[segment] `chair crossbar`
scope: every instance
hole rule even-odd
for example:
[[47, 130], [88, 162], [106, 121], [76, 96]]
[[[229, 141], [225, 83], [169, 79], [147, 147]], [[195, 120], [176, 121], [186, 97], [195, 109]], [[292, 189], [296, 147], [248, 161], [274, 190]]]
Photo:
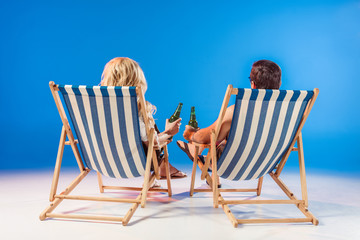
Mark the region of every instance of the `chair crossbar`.
[[302, 200], [223, 200], [225, 201], [219, 200], [219, 204], [300, 204], [300, 203], [304, 204], [304, 201]]
[[[142, 188], [138, 187], [128, 187], [112, 186], [105, 186], [104, 184], [103, 189], [121, 190], [140, 191], [142, 190]], [[149, 188], [148, 192], [149, 191], [158, 192], [168, 192], [168, 189], [154, 188]]]
[[197, 188], [199, 189], [193, 189], [193, 192], [212, 192], [212, 189], [208, 188], [210, 189], [203, 189]]
[[253, 188], [255, 189], [218, 189], [219, 192], [256, 192], [259, 190], [257, 189]]
[[55, 195], [55, 198], [63, 199], [76, 200], [80, 200], [95, 201], [114, 202], [133, 203], [138, 203], [142, 202], [140, 200], [132, 199], [111, 198], [107, 197], [96, 197], [86, 196], [82, 196], [70, 195], [72, 196], [66, 195]]
[[269, 219], [236, 219], [238, 224], [242, 224], [261, 223], [297, 223], [308, 222], [312, 222], [312, 218], [277, 218], [271, 219], [271, 218]]
[[[71, 142], [70, 141], [66, 141], [65, 144], [66, 145], [71, 145]], [[73, 141], [75, 142], [73, 143], [78, 144], [78, 140], [77, 139]]]
[[72, 214], [61, 214], [53, 213], [49, 213], [45, 215], [47, 216], [45, 217], [52, 218], [59, 218], [70, 219], [74, 219], [93, 220], [101, 220], [106, 221], [123, 222], [125, 218], [121, 217], [103, 216], [96, 216]]
[[[218, 189], [219, 192], [256, 192], [259, 190], [257, 189]], [[210, 188], [206, 189], [196, 188], [198, 189], [193, 189], [194, 192], [212, 192], [212, 189]]]

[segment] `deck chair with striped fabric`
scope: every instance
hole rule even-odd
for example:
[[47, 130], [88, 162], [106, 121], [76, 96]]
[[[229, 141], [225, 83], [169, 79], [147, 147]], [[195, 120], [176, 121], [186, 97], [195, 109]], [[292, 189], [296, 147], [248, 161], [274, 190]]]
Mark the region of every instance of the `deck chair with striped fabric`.
[[[167, 147], [164, 146], [165, 161], [168, 189], [154, 189], [150, 187], [155, 178], [159, 178], [159, 170], [154, 147], [154, 128], [150, 128], [145, 110], [145, 100], [141, 88], [131, 87], [114, 87], [58, 85], [50, 81], [50, 87], [63, 124], [50, 195], [50, 205], [40, 214], [40, 221], [49, 218], [67, 218], [93, 220], [119, 221], [126, 226], [140, 203], [143, 208], [146, 203], [147, 192], [152, 190], [167, 192], [171, 197], [171, 189]], [[97, 216], [51, 213], [65, 199], [115, 202], [132, 204], [130, 208], [124, 217], [108, 216]], [[100, 192], [104, 192], [104, 189], [112, 189], [140, 191], [136, 199], [68, 195], [73, 190], [91, 170], [96, 170], [98, 177]], [[66, 145], [70, 145], [78, 165], [80, 173], [63, 192], [57, 194], [57, 189], [64, 147]], [[144, 182], [142, 187], [132, 187], [104, 186], [101, 175], [116, 178], [131, 178], [144, 176]], [[144, 120], [149, 141], [149, 145], [146, 157], [140, 136], [138, 108]], [[60, 97], [59, 91], [62, 96], [78, 140], [75, 139]], [[151, 175], [151, 164], [153, 164], [154, 171]]]
[[[308, 209], [308, 202], [305, 172], [303, 146], [301, 131], [320, 90], [305, 91], [271, 90], [259, 89], [237, 89], [229, 85], [219, 115], [217, 125], [211, 135], [211, 142], [209, 152], [212, 156], [207, 158], [201, 176], [204, 180], [211, 160], [212, 168], [212, 180], [213, 204], [216, 209], [220, 203], [235, 228], [238, 224], [249, 223], [271, 223], [294, 222], [310, 222], [317, 226], [318, 221]], [[228, 205], [233, 204], [294, 204], [306, 216], [302, 218], [239, 219], [235, 218]], [[222, 197], [221, 192], [255, 192], [260, 196], [263, 178], [268, 173], [289, 199], [285, 200], [226, 200]], [[292, 151], [298, 151], [302, 199], [299, 201], [279, 177], [289, 156]], [[236, 95], [236, 99], [232, 123], [227, 143], [218, 161], [216, 154], [216, 141], [225, 112], [231, 95]], [[257, 188], [251, 189], [218, 189], [218, 176], [225, 179], [236, 181], [244, 180], [259, 179]], [[297, 147], [293, 146], [297, 143]]]

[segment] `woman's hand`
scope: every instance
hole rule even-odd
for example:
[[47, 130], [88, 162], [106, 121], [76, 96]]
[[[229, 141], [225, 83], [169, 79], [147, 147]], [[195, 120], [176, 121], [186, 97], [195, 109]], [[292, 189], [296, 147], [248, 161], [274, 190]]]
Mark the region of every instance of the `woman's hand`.
[[171, 136], [173, 136], [179, 132], [180, 124], [181, 126], [181, 121], [182, 119], [180, 118], [175, 121], [171, 123], [170, 124], [168, 119], [166, 119], [165, 133]]
[[183, 136], [187, 141], [191, 142], [192, 140], [193, 135], [201, 128], [195, 128], [191, 126], [187, 125], [186, 124], [185, 130], [183, 134]]

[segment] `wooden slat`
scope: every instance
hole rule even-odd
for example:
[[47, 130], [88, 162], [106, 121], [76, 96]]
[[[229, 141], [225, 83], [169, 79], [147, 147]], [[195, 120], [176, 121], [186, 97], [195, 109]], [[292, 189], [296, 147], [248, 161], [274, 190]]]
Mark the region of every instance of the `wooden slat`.
[[[138, 203], [134, 203], [130, 208], [124, 217], [122, 222], [123, 226], [126, 226], [130, 220], [136, 210], [139, 205]], [[137, 198], [135, 199], [140, 201], [141, 199], [141, 194], [139, 194]]]
[[[103, 186], [104, 189], [121, 190], [138, 191], [142, 191], [143, 188], [137, 187], [128, 187], [112, 186]], [[158, 192], [168, 192], [168, 190], [167, 189], [155, 188], [149, 188], [148, 192], [149, 191]]]
[[275, 175], [274, 173], [269, 173], [269, 174], [278, 185], [283, 191], [290, 199], [297, 200], [297, 199], [287, 186], [276, 176]]
[[220, 204], [297, 204], [304, 203], [304, 201], [302, 200], [223, 200], [225, 201], [221, 201]]
[[103, 193], [104, 192], [104, 188], [101, 174], [99, 173], [101, 172], [97, 172], [98, 183], [100, 192]]
[[152, 160], [154, 171], [156, 179], [158, 179], [159, 181], [160, 177], [160, 172], [159, 174], [160, 170], [158, 165], [158, 161], [155, 149], [153, 149], [153, 153]]
[[238, 89], [237, 88], [233, 88], [231, 91], [232, 96], [233, 95], [237, 95], [238, 93]]
[[257, 189], [219, 189], [219, 192], [257, 192]]
[[64, 125], [62, 128], [59, 144], [57, 156], [56, 161], [53, 178], [51, 187], [50, 194], [49, 198], [50, 202], [54, 201], [54, 195], [56, 194], [58, 185], [59, 177], [62, 161], [64, 149], [64, 145], [66, 138], [66, 131]]
[[302, 137], [302, 133], [300, 133], [297, 142], [299, 150], [298, 152], [299, 162], [300, 178], [302, 195], [302, 199], [305, 200], [305, 207], [308, 207], [308, 199], [307, 192], [306, 175], [305, 170], [304, 155]]
[[76, 145], [75, 142], [74, 136], [72, 132], [63, 106], [58, 92], [59, 90], [57, 86], [52, 80], [50, 83], [49, 81], [49, 86], [53, 96], [56, 105], [61, 119], [71, 146], [77, 162], [80, 171], [84, 171], [85, 167], [82, 161], [79, 150]]
[[54, 218], [60, 218], [71, 219], [75, 219], [94, 220], [98, 220], [111, 221], [122, 222], [124, 218], [120, 217], [102, 216], [95, 216], [85, 215], [67, 214], [63, 214], [49, 213], [45, 215], [47, 216], [45, 217]]
[[194, 192], [212, 192], [212, 189], [201, 189], [197, 188], [199, 189], [194, 189]]
[[233, 87], [232, 85], [228, 85], [225, 95], [220, 111], [217, 121], [216, 128], [215, 126], [215, 130], [216, 140], [219, 133], [223, 118], [224, 118], [227, 107], [232, 93]]
[[[279, 177], [272, 173], [269, 173], [269, 174], [278, 185], [290, 199], [294, 200], [298, 200], [297, 199], [294, 195], [288, 188], [280, 179]], [[300, 211], [307, 217], [312, 218], [312, 221], [314, 225], [318, 225], [319, 222], [315, 217], [307, 208], [304, 204], [298, 204], [297, 206]]]
[[[218, 189], [219, 192], [257, 192], [257, 189]], [[199, 189], [194, 189], [194, 192], [212, 192], [212, 189], [208, 188], [210, 189], [201, 189], [197, 188]]]
[[149, 143], [147, 155], [145, 173], [143, 186], [141, 202], [141, 207], [144, 208], [146, 203], [147, 192], [151, 185], [150, 180], [150, 172], [151, 164], [153, 156], [154, 137], [154, 128], [150, 128], [148, 139]]
[[201, 180], [204, 180], [205, 179], [208, 174], [209, 176], [208, 169], [210, 165], [211, 157], [211, 149], [210, 147], [208, 154], [206, 156], [205, 160], [205, 164], [202, 166], [201, 171], [202, 171], [201, 174]]
[[195, 153], [193, 157], [193, 163], [191, 179], [190, 190], [190, 196], [193, 196], [194, 190], [195, 179], [197, 163], [197, 158], [199, 151], [199, 146], [197, 145], [195, 145]]
[[278, 219], [237, 219], [237, 223], [239, 224], [243, 224], [260, 223], [292, 223], [308, 222], [312, 222], [312, 219], [310, 218], [280, 218]]
[[212, 167], [213, 173], [212, 171], [213, 183], [212, 187], [213, 191], [213, 206], [217, 209], [219, 204], [218, 200], [219, 196], [218, 185], [218, 180], [219, 178], [217, 172], [217, 165], [216, 146], [216, 141], [215, 132], [214, 129], [211, 133], [211, 147], [210, 149], [212, 157]]
[[97, 201], [114, 202], [133, 203], [140, 203], [140, 200], [132, 199], [123, 199], [117, 198], [99, 197], [86, 196], [70, 195], [55, 195], [55, 198], [64, 199], [74, 200], [78, 200]]
[[[69, 141], [67, 141], [66, 140], [65, 145], [71, 145], [71, 142]], [[78, 144], [78, 140], [76, 138], [74, 141], [75, 144]]]
[[263, 176], [259, 178], [258, 181], [257, 192], [257, 196], [260, 196], [262, 187], [263, 180]]
[[171, 177], [170, 170], [170, 166], [168, 156], [168, 149], [166, 144], [164, 147], [164, 160], [165, 168], [167, 184], [167, 188], [168, 196], [171, 197], [172, 195]]
[[[83, 171], [70, 183], [70, 185], [60, 194], [66, 195], [70, 193], [83, 179], [89, 172], [91, 170], [87, 169]], [[63, 199], [56, 198], [50, 205], [50, 206], [45, 209], [40, 215], [40, 220], [44, 220], [46, 218], [47, 214], [52, 212], [63, 200]]]
[[[234, 227], [236, 228], [238, 225], [237, 219], [235, 217], [232, 213], [230, 209], [227, 205], [221, 204], [222, 207], [225, 213]], [[224, 201], [223, 197], [220, 194], [219, 198], [219, 202]]]

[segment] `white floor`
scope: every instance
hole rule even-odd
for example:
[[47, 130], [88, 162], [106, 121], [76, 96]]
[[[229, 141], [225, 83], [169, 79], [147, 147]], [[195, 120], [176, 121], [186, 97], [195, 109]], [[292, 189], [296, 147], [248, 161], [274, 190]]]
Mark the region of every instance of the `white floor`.
[[[41, 211], [49, 204], [48, 199], [52, 176], [51, 171], [15, 172], [8, 172], [0, 171], [0, 239], [63, 239], [154, 239], [158, 240], [167, 239], [338, 239], [360, 239], [360, 177], [309, 172], [307, 177], [309, 201], [309, 210], [321, 221], [317, 227], [307, 223], [293, 224], [276, 224], [242, 225], [234, 229], [221, 207], [215, 210], [212, 206], [211, 193], [196, 193], [191, 199], [188, 192], [190, 183], [190, 177], [183, 179], [173, 180], [173, 197], [169, 198], [164, 193], [151, 193], [146, 209], [138, 208], [128, 226], [124, 227], [119, 223], [70, 220], [57, 220], [53, 219], [40, 221], [38, 217]], [[113, 214], [121, 216], [127, 211], [129, 204], [103, 203], [66, 200], [54, 211], [61, 213], [73, 212], [79, 214], [95, 213], [108, 215]], [[267, 217], [303, 217], [294, 206], [273, 205], [269, 206], [259, 205], [253, 207], [247, 205], [239, 206], [230, 206], [236, 217], [250, 218]], [[270, 177], [265, 177], [261, 199], [287, 199], [281, 191]], [[98, 193], [96, 174], [90, 173], [73, 193], [77, 194], [94, 195]], [[299, 189], [299, 177], [296, 172], [286, 173], [284, 170], [282, 179], [299, 199], [301, 196]], [[75, 170], [65, 170], [61, 177], [59, 187], [61, 191], [67, 186], [76, 174]], [[256, 182], [249, 182], [235, 183], [223, 181], [223, 187], [236, 187], [256, 186]], [[114, 191], [109, 191], [104, 195], [120, 197], [134, 195], [129, 192], [121, 193]], [[124, 180], [104, 179], [106, 184], [120, 184]], [[196, 187], [207, 187], [197, 176]], [[135, 182], [141, 186], [141, 179], [124, 182], [129, 186]], [[253, 194], [241, 194], [247, 198], [254, 198]], [[160, 182], [166, 186], [166, 181]], [[186, 171], [190, 176], [190, 170]]]

